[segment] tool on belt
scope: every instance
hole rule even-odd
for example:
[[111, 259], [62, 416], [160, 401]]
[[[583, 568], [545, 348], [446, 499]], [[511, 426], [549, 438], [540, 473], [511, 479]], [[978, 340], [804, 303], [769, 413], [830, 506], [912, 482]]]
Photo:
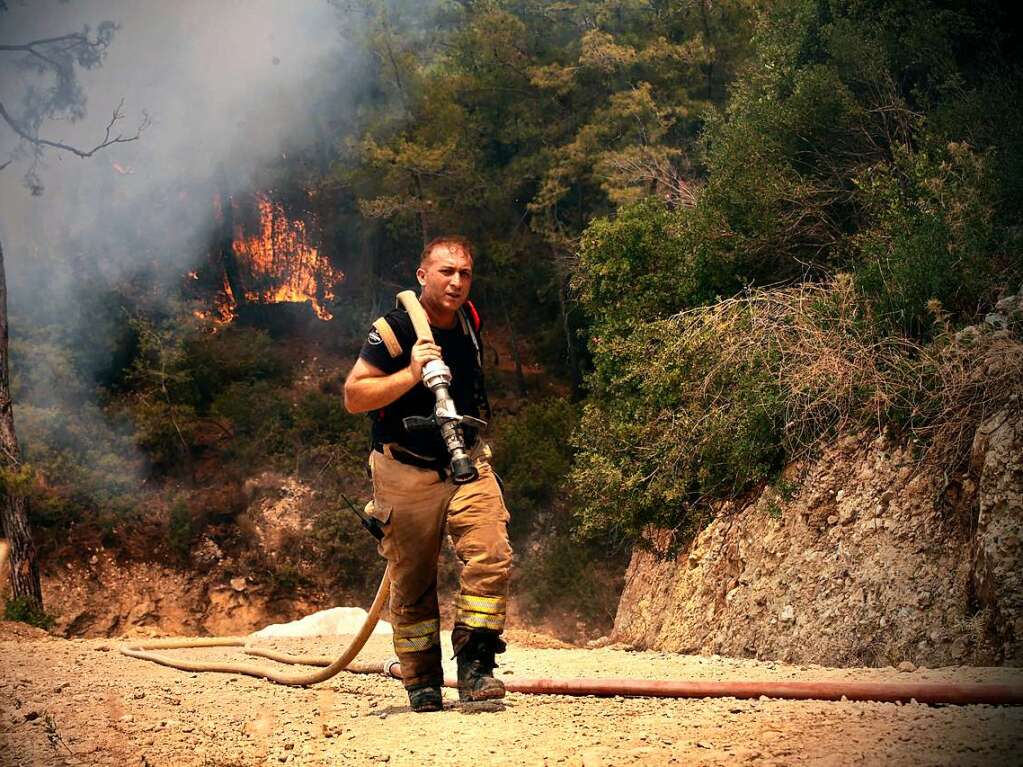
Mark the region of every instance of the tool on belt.
[[[465, 484], [477, 479], [478, 473], [466, 449], [463, 428], [467, 426], [480, 430], [486, 427], [486, 423], [479, 419], [458, 414], [450, 391], [451, 371], [441, 359], [429, 361], [423, 368], [422, 382], [434, 394], [436, 402], [433, 414], [429, 417], [411, 416], [403, 419], [403, 425], [407, 431], [438, 429], [450, 456], [450, 470], [452, 481], [456, 484]], [[414, 291], [403, 291], [397, 295], [397, 300], [408, 312], [418, 338], [434, 342], [428, 318]]]

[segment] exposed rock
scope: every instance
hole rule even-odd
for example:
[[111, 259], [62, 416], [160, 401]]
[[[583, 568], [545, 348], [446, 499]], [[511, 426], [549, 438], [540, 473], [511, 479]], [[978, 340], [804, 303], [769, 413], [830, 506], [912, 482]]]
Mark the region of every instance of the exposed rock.
[[[327, 574], [318, 579], [319, 573], [304, 561], [289, 556], [294, 538], [307, 538], [311, 523], [309, 519], [315, 496], [310, 487], [293, 478], [266, 472], [244, 484], [251, 505], [237, 518], [235, 547], [229, 556], [208, 534], [199, 539], [191, 553], [191, 570], [144, 562], [122, 562], [100, 548], [82, 563], [70, 562], [43, 574], [44, 603], [56, 619], [55, 631], [69, 637], [175, 634], [186, 635], [248, 633], [270, 623], [287, 621], [319, 610], [341, 598]], [[303, 589], [283, 588], [261, 575], [275, 563], [304, 581]]]
[[192, 553], [192, 558], [193, 562], [197, 567], [206, 568], [210, 568], [220, 563], [224, 558], [224, 554], [220, 547], [211, 539], [207, 536], [203, 536], [199, 544], [195, 548]]
[[[993, 418], [980, 430], [976, 447], [979, 487], [965, 478], [950, 488], [947, 477], [921, 467], [908, 448], [881, 438], [842, 438], [813, 462], [788, 468], [786, 478], [802, 477], [797, 495], [787, 502], [769, 487], [759, 499], [727, 515], [720, 514], [677, 556], [665, 557], [664, 536], [651, 535], [654, 551], [637, 551], [631, 562], [611, 639], [643, 648], [776, 659], [832, 665], [893, 665], [904, 662], [931, 667], [960, 663], [983, 664], [1023, 661], [1023, 569], [1020, 557], [1023, 491], [1023, 417], [1018, 412]], [[979, 501], [980, 517], [975, 536], [970, 522]], [[767, 513], [769, 503], [782, 507], [781, 517]]]
[[972, 582], [978, 604], [986, 613], [988, 630], [1001, 645], [1001, 654], [1008, 663], [1023, 663], [1023, 534], [1023, 418], [1017, 413], [1002, 412], [990, 418], [978, 429], [973, 448], [973, 461], [979, 472], [979, 512], [974, 547]]

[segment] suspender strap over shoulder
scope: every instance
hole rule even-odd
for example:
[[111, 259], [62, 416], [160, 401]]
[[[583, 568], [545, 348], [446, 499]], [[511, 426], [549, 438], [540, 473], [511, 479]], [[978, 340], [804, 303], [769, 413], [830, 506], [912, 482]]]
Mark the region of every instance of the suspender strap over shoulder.
[[[458, 314], [459, 322], [463, 333], [470, 338], [475, 348], [478, 364], [482, 367], [482, 350], [479, 335], [479, 331], [481, 323], [479, 314], [472, 302], [467, 301], [463, 307], [459, 309]], [[383, 316], [374, 321], [372, 326], [380, 337], [392, 359], [400, 356], [402, 352], [402, 346], [391, 326]]]
[[382, 316], [373, 323], [373, 327], [382, 340], [389, 353], [392, 358], [398, 357], [402, 351], [402, 347], [389, 323]]

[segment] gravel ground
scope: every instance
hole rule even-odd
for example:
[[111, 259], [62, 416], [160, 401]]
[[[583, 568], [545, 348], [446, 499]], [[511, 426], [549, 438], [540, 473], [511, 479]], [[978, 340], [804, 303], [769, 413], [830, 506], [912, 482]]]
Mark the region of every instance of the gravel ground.
[[[1023, 707], [903, 705], [876, 703], [716, 699], [682, 700], [509, 695], [503, 702], [460, 705], [454, 690], [446, 690], [444, 712], [412, 714], [399, 683], [379, 676], [343, 675], [312, 689], [282, 687], [244, 676], [187, 673], [120, 656], [111, 640], [64, 640], [13, 624], [0, 624], [0, 765], [119, 765], [159, 767], [290, 765], [617, 765], [844, 764], [991, 765], [1023, 764]], [[514, 634], [498, 675], [528, 677], [623, 677], [653, 679], [848, 679], [876, 681], [955, 681], [1023, 683], [1023, 670], [998, 668], [888, 669], [839, 669], [606, 648], [564, 648], [530, 634]], [[341, 641], [308, 640], [277, 641], [275, 645], [292, 651], [332, 654]], [[199, 658], [244, 658], [232, 649], [174, 651], [178, 655]], [[363, 660], [390, 656], [389, 639], [374, 637], [362, 653]]]

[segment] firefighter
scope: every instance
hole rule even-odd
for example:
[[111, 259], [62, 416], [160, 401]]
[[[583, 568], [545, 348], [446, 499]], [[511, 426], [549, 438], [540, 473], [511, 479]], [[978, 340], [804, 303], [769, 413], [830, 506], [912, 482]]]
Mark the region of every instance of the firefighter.
[[473, 249], [465, 238], [444, 235], [425, 246], [416, 275], [421, 288], [419, 300], [429, 320], [435, 341], [417, 340], [408, 312], [397, 308], [375, 322], [345, 383], [345, 407], [352, 413], [367, 412], [371, 415], [373, 448], [369, 460], [374, 496], [367, 510], [384, 526], [380, 551], [390, 564], [393, 640], [412, 710], [419, 712], [442, 709], [442, 676], [437, 589], [437, 562], [446, 526], [463, 567], [452, 635], [461, 700], [484, 700], [504, 697], [504, 685], [494, 677], [495, 655], [506, 650], [501, 635], [504, 627], [507, 584], [512, 554], [507, 535], [508, 514], [496, 475], [490, 465], [491, 452], [473, 428], [464, 428], [465, 443], [479, 476], [466, 484], [454, 484], [448, 470], [449, 454], [438, 430], [407, 431], [402, 424], [406, 416], [431, 416], [436, 398], [421, 384], [424, 365], [441, 358], [451, 370], [451, 394], [460, 415], [489, 419], [489, 408], [483, 378], [479, 315], [468, 298], [473, 275]]

